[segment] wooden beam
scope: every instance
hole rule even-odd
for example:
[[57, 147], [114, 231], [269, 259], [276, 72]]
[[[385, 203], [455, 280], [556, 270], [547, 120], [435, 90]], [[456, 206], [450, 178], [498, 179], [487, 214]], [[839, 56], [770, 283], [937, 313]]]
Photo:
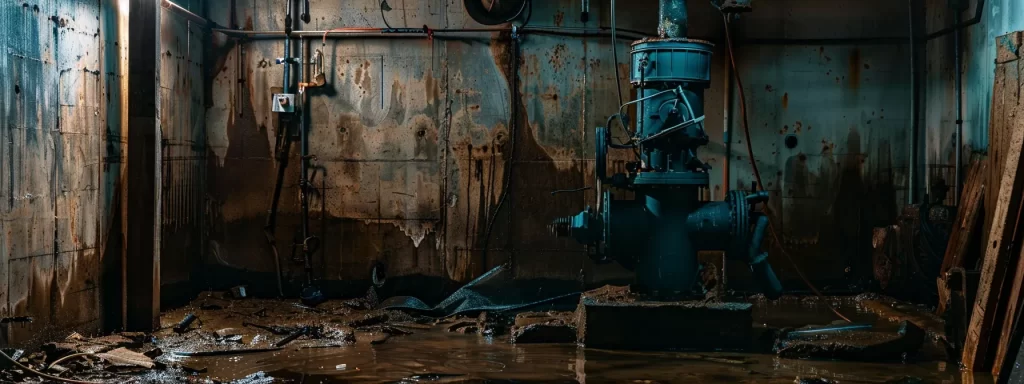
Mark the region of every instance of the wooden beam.
[[129, 100], [127, 172], [126, 236], [127, 252], [124, 259], [126, 287], [126, 329], [133, 331], [151, 331], [159, 327], [160, 267], [160, 249], [161, 143], [159, 110], [160, 90], [159, 84], [160, 62], [160, 8], [155, 0], [129, 0]]
[[1024, 146], [1024, 109], [1019, 107], [1020, 83], [1017, 73], [1017, 61], [998, 65], [993, 97], [992, 118], [994, 131], [1011, 132], [1005, 147], [1003, 172], [998, 186], [998, 192], [981, 272], [981, 278], [961, 361], [965, 368], [972, 371], [987, 371], [992, 364], [992, 349], [998, 344], [1006, 314], [1008, 296], [1004, 296], [1005, 287], [1014, 283], [1007, 280], [1007, 276], [1014, 277], [1010, 270], [1012, 257], [1018, 255], [1017, 220], [1024, 190], [1024, 163], [1020, 157]]

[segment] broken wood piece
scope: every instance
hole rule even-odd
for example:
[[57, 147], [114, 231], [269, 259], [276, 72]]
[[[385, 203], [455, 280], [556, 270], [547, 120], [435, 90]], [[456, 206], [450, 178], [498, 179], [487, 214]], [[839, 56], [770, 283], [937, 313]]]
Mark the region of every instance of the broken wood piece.
[[968, 247], [976, 234], [976, 228], [982, 213], [982, 204], [986, 187], [983, 176], [987, 168], [987, 161], [980, 159], [975, 159], [972, 163], [970, 169], [967, 173], [967, 179], [959, 203], [954, 227], [950, 236], [940, 271], [940, 277], [953, 268], [964, 267], [964, 262], [968, 252]]
[[1017, 258], [1016, 265], [1008, 277], [1013, 284], [1009, 289], [1009, 295], [1005, 302], [1006, 308], [996, 352], [993, 358], [992, 374], [997, 377], [1008, 372], [1003, 372], [1004, 367], [1012, 362], [1016, 357], [1009, 353], [1019, 350], [1019, 339], [1015, 334], [1018, 322], [1021, 315], [1021, 309], [1024, 304], [1024, 292], [1021, 291], [1024, 287], [1024, 260], [1020, 259], [1024, 256], [1024, 248]]
[[150, 369], [157, 367], [158, 363], [154, 362], [151, 358], [141, 353], [135, 352], [122, 347], [111, 351], [97, 354], [96, 356], [116, 366], [135, 366]]

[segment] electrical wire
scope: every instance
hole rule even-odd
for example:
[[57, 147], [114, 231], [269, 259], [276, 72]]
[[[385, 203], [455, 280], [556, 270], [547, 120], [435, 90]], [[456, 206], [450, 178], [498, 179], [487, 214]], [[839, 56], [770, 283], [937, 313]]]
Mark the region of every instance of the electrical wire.
[[382, 19], [384, 23], [387, 27], [388, 29], [392, 29], [392, 28], [387, 19], [385, 15], [384, 5], [387, 3], [385, 1], [381, 1], [379, 7]]
[[101, 382], [89, 381], [85, 381], [63, 378], [38, 371], [28, 367], [20, 363], [2, 351], [0, 351], [0, 357], [2, 357], [17, 367], [25, 371], [45, 379], [57, 381], [74, 384], [102, 384]]
[[[764, 187], [759, 170], [757, 166], [755, 155], [752, 146], [743, 84], [735, 60], [728, 16], [726, 13], [722, 12], [724, 24], [730, 63], [735, 81], [737, 86], [740, 108], [741, 119], [743, 127], [748, 151], [752, 168], [757, 184], [757, 189], [763, 191]], [[792, 266], [798, 275], [812, 292], [823, 299], [825, 296], [805, 275], [791, 256], [785, 249], [775, 229], [771, 222], [771, 211], [768, 205], [765, 203], [764, 208], [769, 219], [769, 232], [772, 236], [774, 242], [778, 248]], [[832, 305], [828, 304], [829, 309], [840, 318], [852, 324], [852, 320], [842, 314]], [[721, 11], [713, 2], [711, 4]]]
[[617, 35], [616, 18], [616, 0], [611, 0], [610, 5], [611, 39], [612, 41], [613, 65], [615, 75], [617, 96], [619, 105], [622, 106], [624, 103], [621, 84], [620, 72], [618, 64], [617, 45], [617, 40], [616, 33]]
[[54, 366], [60, 363], [74, 358], [81, 357], [92, 357], [97, 356], [93, 353], [74, 353], [76, 354], [71, 354], [63, 357], [54, 361], [47, 366], [46, 369], [50, 369]]
[[[510, 114], [509, 135], [509, 156], [507, 160], [506, 173], [503, 183], [502, 192], [496, 207], [488, 222], [481, 249], [482, 257], [485, 264], [489, 245], [489, 241], [493, 233], [494, 225], [498, 215], [501, 211], [508, 197], [511, 185], [511, 181], [516, 149], [516, 133], [519, 122], [517, 117], [519, 112], [519, 84], [518, 77], [519, 69], [520, 51], [518, 37], [512, 36], [510, 62], [511, 70], [509, 76], [509, 81], [511, 96], [511, 101], [514, 106]], [[487, 265], [484, 265], [485, 270]]]

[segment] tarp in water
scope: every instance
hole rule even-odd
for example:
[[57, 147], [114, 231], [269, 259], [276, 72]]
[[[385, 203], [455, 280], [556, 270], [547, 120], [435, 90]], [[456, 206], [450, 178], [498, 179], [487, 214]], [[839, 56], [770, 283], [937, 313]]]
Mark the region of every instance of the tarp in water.
[[538, 286], [527, 286], [515, 280], [512, 272], [506, 266], [499, 266], [460, 288], [436, 306], [431, 307], [418, 298], [407, 296], [399, 296], [388, 298], [381, 303], [380, 308], [387, 309], [401, 309], [421, 311], [434, 316], [449, 316], [469, 312], [499, 312], [520, 310], [546, 304], [562, 304], [571, 305], [579, 300], [580, 291], [567, 291], [563, 288], [557, 288]]

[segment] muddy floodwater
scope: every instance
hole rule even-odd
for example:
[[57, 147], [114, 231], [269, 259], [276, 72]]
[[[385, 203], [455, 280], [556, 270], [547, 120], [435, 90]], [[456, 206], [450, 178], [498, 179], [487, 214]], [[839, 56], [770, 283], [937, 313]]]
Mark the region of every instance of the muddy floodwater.
[[[770, 353], [718, 352], [636, 352], [587, 349], [571, 344], [509, 344], [507, 335], [485, 335], [448, 332], [443, 323], [410, 329], [411, 334], [367, 342], [374, 335], [358, 334], [356, 342], [341, 346], [294, 345], [278, 351], [215, 357], [183, 357], [170, 354], [164, 358], [202, 372], [198, 376], [222, 381], [238, 380], [261, 372], [279, 382], [313, 383], [328, 382], [629, 382], [776, 383], [813, 382], [868, 383], [991, 383], [990, 377], [962, 373], [955, 363], [947, 363], [946, 351], [933, 332], [918, 355], [902, 363], [869, 363], [784, 359]], [[810, 324], [829, 324], [837, 319], [824, 300], [790, 299], [777, 302], [755, 302], [754, 315], [756, 327], [798, 327]], [[853, 322], [875, 324], [876, 332], [895, 332], [897, 322], [870, 312], [853, 299], [828, 299]], [[240, 325], [244, 318], [216, 318], [208, 314], [203, 329]], [[165, 313], [165, 323], [173, 323], [189, 310], [184, 309]]]

